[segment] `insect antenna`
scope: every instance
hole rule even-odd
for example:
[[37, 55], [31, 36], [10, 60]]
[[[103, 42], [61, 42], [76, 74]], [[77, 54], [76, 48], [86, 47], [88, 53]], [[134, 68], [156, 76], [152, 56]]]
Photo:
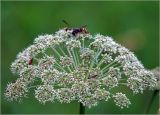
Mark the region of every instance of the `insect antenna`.
[[62, 20], [63, 23], [66, 24], [69, 28], [70, 26], [70, 25], [66, 20]]
[[88, 25], [84, 25], [80, 27], [86, 28], [87, 26]]

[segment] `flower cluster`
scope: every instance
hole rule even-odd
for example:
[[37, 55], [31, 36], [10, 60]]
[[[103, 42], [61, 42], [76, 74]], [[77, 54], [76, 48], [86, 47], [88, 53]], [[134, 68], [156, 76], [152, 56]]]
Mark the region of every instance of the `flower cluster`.
[[54, 99], [56, 95], [56, 91], [54, 90], [52, 85], [41, 85], [43, 86], [39, 86], [35, 91], [35, 97], [39, 102], [44, 103], [48, 101], [54, 101]]
[[160, 67], [155, 67], [157, 68], [152, 69], [152, 73], [153, 73], [157, 80], [157, 87], [156, 85], [155, 89], [160, 90]]
[[72, 63], [73, 62], [71, 57], [65, 56], [66, 57], [61, 57], [60, 60], [62, 66], [67, 67], [65, 66], [70, 66]]
[[75, 39], [67, 41], [66, 42], [66, 46], [70, 49], [76, 48], [80, 48], [81, 46], [81, 42], [77, 40], [73, 40]]
[[116, 105], [122, 107], [120, 108], [128, 107], [129, 103], [130, 105], [131, 103], [128, 98], [127, 98], [125, 94], [121, 93], [116, 93], [113, 97], [114, 99], [114, 103], [115, 101]]
[[5, 95], [9, 101], [14, 101], [12, 100], [21, 101], [22, 99], [22, 97], [26, 97], [26, 92], [27, 94], [28, 90], [24, 82], [22, 81], [20, 80], [22, 79], [18, 79], [15, 83], [12, 83], [8, 84], [6, 90]]
[[33, 44], [18, 54], [16, 59], [11, 65], [11, 70], [13, 74], [19, 75], [19, 78], [13, 83], [8, 84], [6, 89], [5, 96], [10, 101], [19, 100], [26, 96], [31, 87], [35, 89], [35, 98], [40, 102], [44, 104], [49, 101], [51, 102], [58, 101], [62, 103], [69, 103], [74, 100], [76, 100], [86, 106], [90, 108], [97, 105], [100, 100], [108, 101], [111, 97], [114, 100], [115, 104], [121, 108], [128, 107], [131, 103], [124, 93], [121, 92], [113, 93], [112, 89], [116, 88], [118, 86], [124, 85], [129, 88], [135, 93], [142, 93], [146, 89], [153, 89], [157, 84], [157, 80], [154, 76], [153, 73], [145, 69], [141, 63], [135, 56], [131, 51], [117, 43], [110, 37], [98, 34], [93, 36], [88, 33], [81, 32], [73, 34], [74, 29], [61, 29], [54, 34], [47, 35], [49, 34], [39, 36], [35, 39]]

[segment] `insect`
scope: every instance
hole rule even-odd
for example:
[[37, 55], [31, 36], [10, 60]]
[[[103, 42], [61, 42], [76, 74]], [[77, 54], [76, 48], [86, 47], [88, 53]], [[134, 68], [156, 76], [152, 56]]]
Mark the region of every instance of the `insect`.
[[[80, 33], [86, 34], [90, 32], [87, 31], [86, 25], [85, 25], [83, 26], [82, 26], [78, 28], [71, 28], [73, 29], [70, 28], [65, 28], [66, 31], [71, 30], [72, 30], [72, 35], [75, 36]], [[61, 20], [69, 27], [71, 26], [65, 21], [65, 20]]]
[[92, 75], [94, 76], [89, 76], [88, 79], [95, 78], [98, 76], [96, 75]]
[[81, 26], [83, 27], [73, 29], [72, 34], [74, 36], [75, 36], [80, 33], [84, 33], [84, 34], [88, 33], [87, 28], [86, 30], [86, 26]]
[[31, 58], [28, 63], [30, 66], [32, 64], [33, 60], [33, 58]]

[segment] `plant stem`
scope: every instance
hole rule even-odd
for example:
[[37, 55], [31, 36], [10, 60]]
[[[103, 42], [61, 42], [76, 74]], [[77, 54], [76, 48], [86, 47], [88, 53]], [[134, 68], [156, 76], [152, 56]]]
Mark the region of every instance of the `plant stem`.
[[82, 46], [83, 50], [84, 48], [85, 43], [84, 45], [84, 39], [82, 39]]
[[78, 51], [75, 51], [75, 53], [77, 60], [78, 66], [80, 63], [80, 61], [78, 60], [80, 60], [78, 55]]
[[60, 59], [61, 55], [60, 53], [59, 55], [59, 53], [55, 48], [51, 47], [54, 52], [59, 56]]
[[[67, 55], [61, 48], [60, 46], [59, 48], [60, 50], [63, 54], [63, 56], [67, 56]], [[68, 66], [67, 69], [68, 67], [69, 72], [72, 72], [71, 67]]]
[[112, 62], [108, 64], [108, 65], [103, 68], [102, 67], [102, 71], [103, 71], [108, 68], [117, 61], [112, 61]]
[[85, 114], [85, 108], [81, 102], [80, 104], [80, 112], [79, 110], [80, 114]]
[[98, 64], [97, 67], [99, 67], [103, 64], [104, 60], [103, 57]]
[[152, 95], [147, 104], [146, 108], [144, 112], [145, 114], [149, 114], [149, 112], [151, 108], [153, 105], [152, 105], [154, 100], [156, 96], [159, 92], [158, 90], [155, 90]]
[[73, 48], [71, 51], [73, 55], [73, 58], [75, 62], [75, 63], [76, 68], [78, 64], [77, 61], [74, 50]]
[[73, 65], [74, 70], [75, 69], [76, 69], [75, 61], [73, 57], [71, 51], [70, 53], [70, 49], [67, 48], [67, 50], [69, 54], [70, 58], [71, 56], [74, 62]]

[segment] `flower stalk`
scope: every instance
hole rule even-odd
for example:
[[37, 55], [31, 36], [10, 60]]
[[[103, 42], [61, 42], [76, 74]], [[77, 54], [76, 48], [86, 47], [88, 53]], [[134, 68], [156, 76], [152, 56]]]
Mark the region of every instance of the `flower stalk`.
[[83, 114], [85, 114], [85, 105], [84, 107], [82, 103], [80, 103], [80, 115]]

